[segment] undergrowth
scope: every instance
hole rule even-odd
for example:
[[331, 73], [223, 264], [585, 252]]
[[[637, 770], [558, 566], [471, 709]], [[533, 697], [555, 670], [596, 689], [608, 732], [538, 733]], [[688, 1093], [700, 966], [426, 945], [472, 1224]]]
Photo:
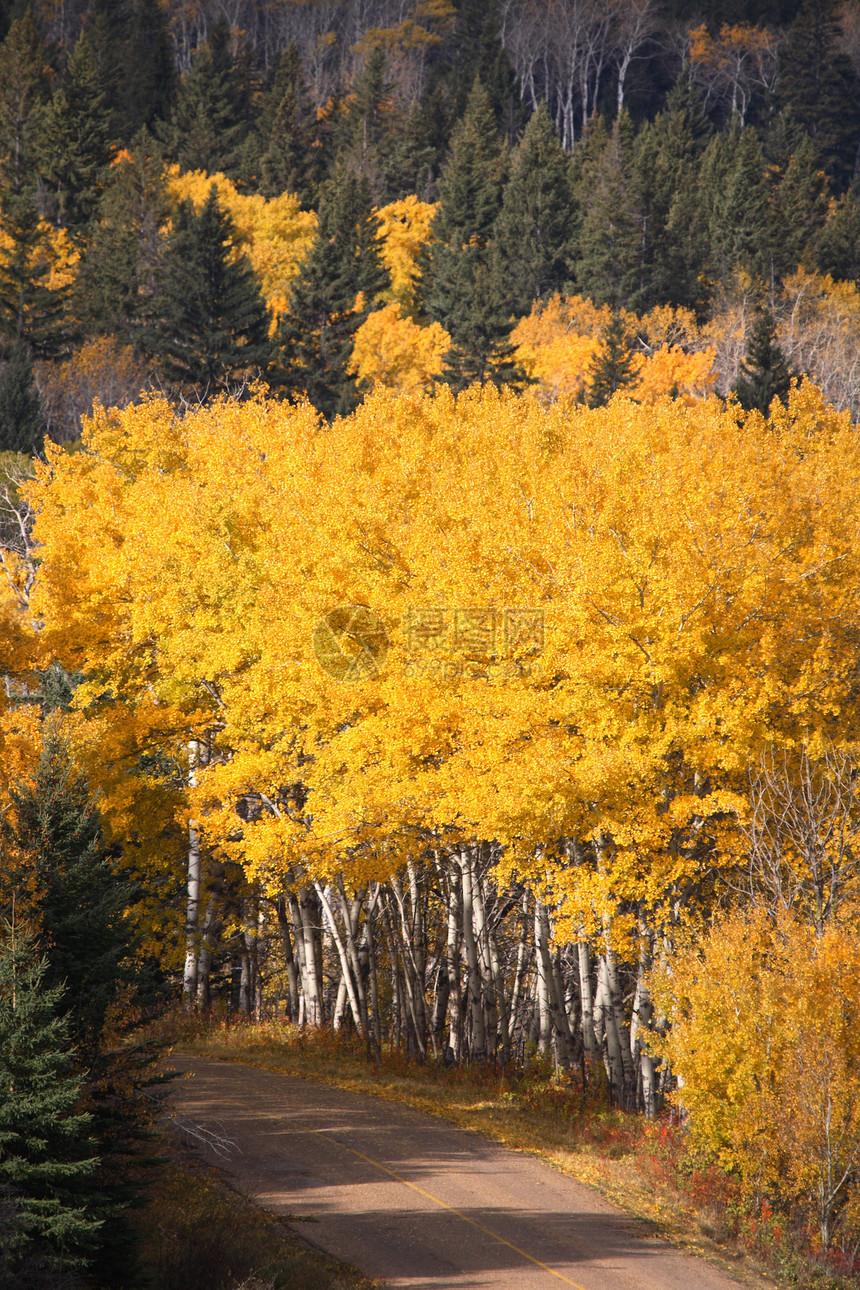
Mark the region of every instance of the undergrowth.
[[141, 1272], [137, 1285], [155, 1290], [373, 1290], [374, 1284], [353, 1270], [308, 1247], [277, 1220], [225, 1185], [218, 1172], [174, 1146], [168, 1146], [166, 1159], [149, 1194], [149, 1204], [132, 1219], [138, 1225]]
[[512, 1148], [536, 1154], [569, 1175], [592, 1186], [642, 1220], [650, 1232], [658, 1232], [692, 1252], [708, 1256], [751, 1283], [768, 1284], [770, 1276], [799, 1290], [858, 1290], [860, 1280], [853, 1252], [831, 1251], [826, 1258], [815, 1248], [809, 1232], [795, 1228], [768, 1201], [751, 1203], [742, 1196], [737, 1180], [695, 1150], [678, 1116], [667, 1115], [653, 1122], [610, 1106], [600, 1078], [584, 1090], [580, 1074], [560, 1078], [547, 1062], [534, 1057], [525, 1070], [501, 1069], [498, 1065], [448, 1066], [433, 1060], [419, 1065], [400, 1050], [386, 1051], [378, 1062], [369, 1061], [366, 1047], [353, 1036], [331, 1032], [299, 1030], [282, 1022], [230, 1022], [216, 1019], [178, 1022], [176, 1041], [184, 1050], [255, 1065], [399, 1101], [483, 1133]]

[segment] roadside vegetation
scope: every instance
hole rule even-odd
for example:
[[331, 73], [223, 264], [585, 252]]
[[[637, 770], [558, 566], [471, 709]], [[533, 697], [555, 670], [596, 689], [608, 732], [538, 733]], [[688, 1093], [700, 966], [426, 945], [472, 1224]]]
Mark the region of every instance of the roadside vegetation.
[[140, 1285], [162, 1290], [373, 1290], [375, 1284], [354, 1270], [309, 1247], [281, 1223], [229, 1188], [217, 1170], [176, 1144], [167, 1144], [165, 1161], [151, 1189], [148, 1206], [137, 1215], [141, 1269]]

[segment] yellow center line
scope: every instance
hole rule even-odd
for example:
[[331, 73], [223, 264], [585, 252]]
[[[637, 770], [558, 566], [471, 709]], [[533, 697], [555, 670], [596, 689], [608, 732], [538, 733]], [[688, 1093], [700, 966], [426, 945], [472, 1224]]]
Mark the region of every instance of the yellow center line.
[[[336, 1139], [331, 1139], [345, 1150], [351, 1153], [452, 1214], [511, 1250], [557, 1279], [577, 1290], [586, 1290], [581, 1284], [573, 1281], [517, 1246], [471, 1218], [459, 1210], [406, 1179], [391, 1169]], [[322, 1130], [317, 1132], [330, 1133], [331, 1131]]]
[[[579, 1283], [575, 1282], [457, 1209], [398, 1174], [393, 1170], [334, 1137], [329, 1137], [335, 1144], [432, 1202], [516, 1253], [529, 1262], [575, 1290], [587, 1290]], [[287, 1120], [287, 1126], [292, 1131], [329, 1135], [337, 1131], [330, 1129], [315, 1129]], [[285, 1118], [272, 1113], [243, 1105], [242, 1110], [283, 1124]]]

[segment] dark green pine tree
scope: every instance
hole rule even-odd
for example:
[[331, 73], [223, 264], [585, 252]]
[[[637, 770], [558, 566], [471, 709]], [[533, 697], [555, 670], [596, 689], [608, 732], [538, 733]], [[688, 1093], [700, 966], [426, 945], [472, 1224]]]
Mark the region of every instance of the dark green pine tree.
[[55, 735], [48, 735], [32, 784], [11, 789], [12, 817], [9, 827], [17, 850], [26, 857], [39, 893], [42, 944], [47, 957], [45, 986], [66, 989], [59, 1009], [69, 1017], [71, 1037], [83, 1065], [90, 1066], [96, 1059], [107, 1013], [129, 973], [131, 934], [124, 912], [135, 902], [135, 887], [118, 876], [115, 859], [104, 841], [99, 810], [84, 775], [77, 771], [62, 740]]
[[52, 257], [39, 221], [37, 191], [39, 176], [38, 137], [49, 95], [48, 52], [29, 8], [21, 19], [13, 23], [0, 51], [0, 216], [10, 242], [0, 253], [0, 337], [5, 339], [7, 349], [18, 340], [26, 341], [35, 357], [54, 357], [69, 340], [68, 291], [54, 291], [48, 287]]
[[155, 272], [160, 244], [159, 231], [167, 221], [170, 212], [164, 181], [163, 160], [153, 138], [144, 129], [135, 140], [130, 154], [110, 167], [105, 188], [74, 282], [74, 312], [90, 335], [111, 334], [124, 344], [133, 343], [139, 334], [155, 288]]
[[653, 122], [644, 124], [637, 135], [634, 159], [634, 187], [637, 194], [641, 240], [638, 287], [631, 304], [639, 313], [663, 303], [692, 308], [703, 317], [709, 301], [703, 287], [707, 226], [706, 215], [699, 200], [698, 171], [711, 131], [697, 90], [686, 73], [681, 75], [667, 98], [666, 105]]
[[36, 1277], [54, 1274], [61, 1284], [63, 1269], [84, 1268], [91, 1260], [98, 1241], [100, 1218], [90, 1199], [98, 1164], [90, 1134], [90, 1116], [77, 1110], [82, 1080], [71, 1068], [68, 1018], [62, 1012], [61, 989], [46, 986], [47, 961], [38, 957], [31, 937], [7, 924], [0, 934], [0, 1183], [12, 1215], [0, 1255], [0, 1269], [8, 1274], [7, 1286], [49, 1283]]
[[303, 205], [309, 208], [313, 203], [322, 172], [323, 150], [316, 114], [304, 78], [301, 56], [292, 42], [279, 59], [272, 84], [264, 95], [256, 142], [258, 155], [257, 166], [259, 189], [269, 198], [288, 192], [298, 195]]
[[335, 128], [334, 141], [338, 165], [367, 181], [375, 205], [382, 206], [392, 199], [387, 174], [387, 159], [391, 154], [391, 144], [399, 114], [394, 98], [394, 85], [389, 75], [386, 53], [381, 45], [370, 48], [363, 67], [341, 105], [340, 117]]
[[583, 213], [579, 234], [576, 273], [579, 290], [598, 304], [609, 304], [614, 309], [628, 307], [640, 287], [641, 223], [635, 186], [633, 126], [625, 110], [615, 123], [611, 136], [601, 145], [602, 128], [596, 124], [585, 146], [587, 157], [580, 169], [577, 197]]
[[347, 370], [356, 332], [389, 282], [380, 257], [377, 229], [367, 182], [349, 171], [336, 170], [320, 191], [318, 231], [311, 252], [292, 285], [288, 310], [282, 319], [277, 338], [282, 353], [278, 381], [292, 396], [305, 397], [327, 418], [347, 414], [357, 406], [361, 395], [354, 377]]
[[504, 162], [501, 144], [485, 89], [476, 81], [464, 116], [452, 135], [451, 151], [439, 182], [440, 205], [432, 225], [432, 240], [425, 258], [421, 281], [424, 312], [447, 329], [453, 341], [446, 357], [443, 379], [459, 390], [474, 382], [512, 383], [521, 379], [514, 363], [509, 339], [512, 322], [508, 291], [494, 243], [496, 222], [500, 213]]
[[774, 191], [771, 213], [771, 257], [773, 278], [779, 281], [802, 265], [808, 268], [814, 268], [814, 247], [826, 220], [828, 207], [828, 186], [826, 177], [817, 163], [814, 147], [808, 136], [804, 136]]
[[735, 126], [729, 133], [711, 144], [704, 158], [700, 174], [703, 198], [709, 213], [709, 232], [711, 267], [716, 282], [727, 283], [735, 270], [740, 269], [765, 281], [771, 280], [772, 217], [770, 188], [765, 161], [756, 132], [751, 126], [741, 130]]
[[829, 273], [837, 280], [860, 280], [860, 185], [855, 185], [830, 206], [826, 221], [815, 240], [815, 259], [820, 272]]
[[423, 98], [413, 102], [406, 111], [400, 111], [395, 118], [385, 160], [386, 178], [391, 201], [398, 200], [413, 194], [423, 201], [435, 200], [439, 160], [441, 150], [440, 123], [429, 99]]
[[34, 383], [32, 363], [26, 345], [18, 341], [12, 348], [10, 356], [0, 375], [0, 452], [9, 452], [33, 454], [38, 447], [43, 433], [43, 418], [39, 396]]
[[176, 212], [171, 231], [166, 238], [156, 276], [156, 290], [151, 305], [151, 320], [138, 339], [141, 350], [154, 359], [167, 377], [185, 387], [194, 387], [199, 398], [265, 373], [271, 358], [268, 315], [257, 281], [245, 256], [232, 258], [229, 247], [235, 233], [228, 215], [220, 208], [214, 183], [199, 215], [189, 200], [182, 203]]
[[38, 178], [37, 147], [43, 113], [50, 97], [49, 53], [31, 8], [27, 7], [23, 17], [13, 23], [0, 49], [0, 203], [4, 216], [24, 198], [32, 198]]
[[855, 170], [857, 134], [860, 127], [860, 97], [857, 78], [849, 60], [840, 47], [839, 6], [836, 0], [804, 0], [780, 52], [777, 103], [781, 110], [802, 126], [813, 142], [818, 163], [828, 171], [838, 189], [846, 186]]
[[[12, 809], [5, 828], [35, 885], [41, 947], [45, 954], [44, 985], [57, 993], [55, 1008], [65, 1021], [74, 1053], [74, 1064], [86, 1077], [83, 1091], [101, 1164], [91, 1186], [90, 1205], [102, 1223], [93, 1245], [91, 1276], [100, 1287], [128, 1284], [135, 1261], [135, 1240], [125, 1215], [130, 1204], [139, 1203], [141, 1184], [132, 1165], [139, 1162], [138, 1144], [145, 1138], [150, 1104], [139, 1091], [153, 1081], [150, 1066], [156, 1054], [134, 1037], [134, 1017], [139, 1005], [151, 1001], [150, 976], [134, 958], [135, 935], [130, 914], [138, 897], [137, 886], [125, 878], [115, 853], [105, 844], [98, 807], [84, 775], [76, 769], [61, 738], [49, 734], [32, 784], [12, 789]], [[42, 688], [43, 710], [63, 702], [70, 679], [56, 667], [43, 675]], [[104, 1042], [105, 1029], [110, 1013], [111, 1034], [124, 1036], [122, 1044]], [[121, 1018], [115, 1009], [121, 997], [127, 1013]]]
[[635, 380], [633, 348], [628, 330], [620, 313], [615, 311], [602, 335], [597, 351], [587, 370], [584, 398], [589, 407], [595, 408], [605, 406], [616, 392], [629, 386]]
[[546, 108], [542, 105], [531, 117], [520, 143], [513, 153], [509, 179], [505, 187], [502, 208], [495, 227], [494, 248], [501, 261], [499, 268], [509, 292], [510, 312], [517, 315], [528, 314], [534, 302], [566, 287], [572, 280], [573, 237], [576, 223], [574, 201], [568, 162]]
[[65, 78], [45, 110], [37, 146], [42, 182], [42, 200], [45, 214], [56, 224], [78, 234], [88, 224], [97, 207], [107, 164], [111, 155], [106, 108], [106, 97], [100, 86], [94, 52], [86, 37], [82, 35], [69, 58]]
[[120, 116], [118, 137], [125, 141], [131, 140], [142, 129], [153, 130], [157, 122], [168, 119], [177, 88], [177, 82], [172, 43], [168, 22], [169, 10], [155, 0], [133, 0], [122, 7], [125, 15], [124, 38], [119, 52], [121, 76], [119, 91]]
[[170, 158], [179, 164], [182, 170], [202, 170], [208, 173], [222, 172], [232, 177], [239, 177], [243, 167], [244, 146], [250, 131], [249, 106], [250, 87], [245, 84], [246, 74], [243, 62], [233, 60], [230, 54], [230, 32], [222, 21], [215, 26], [208, 42], [195, 51], [191, 67], [181, 82], [169, 121], [158, 130]]
[[776, 322], [770, 310], [761, 310], [753, 325], [747, 351], [734, 390], [742, 407], [747, 411], [758, 409], [764, 416], [768, 416], [773, 399], [777, 397], [784, 402], [795, 374], [788, 365], [782, 351], [776, 342]]

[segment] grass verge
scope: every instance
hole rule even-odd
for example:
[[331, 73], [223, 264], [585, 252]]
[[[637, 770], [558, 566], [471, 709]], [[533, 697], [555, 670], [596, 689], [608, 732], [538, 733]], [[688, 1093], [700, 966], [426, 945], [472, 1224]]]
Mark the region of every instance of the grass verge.
[[147, 1194], [147, 1205], [131, 1217], [139, 1231], [140, 1283], [156, 1290], [379, 1290], [379, 1283], [311, 1248], [282, 1223], [227, 1186], [220, 1172], [169, 1141], [164, 1149], [165, 1160]]

